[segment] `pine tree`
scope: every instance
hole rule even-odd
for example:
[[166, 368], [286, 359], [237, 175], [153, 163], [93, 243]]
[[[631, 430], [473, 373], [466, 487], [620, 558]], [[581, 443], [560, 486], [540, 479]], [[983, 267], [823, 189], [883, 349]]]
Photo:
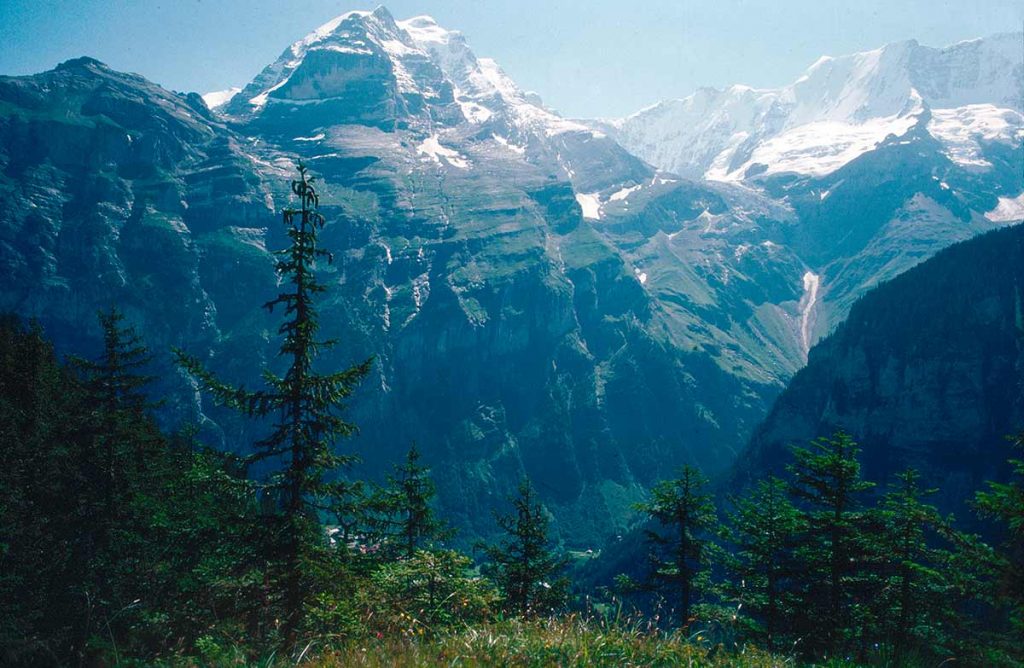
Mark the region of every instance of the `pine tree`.
[[100, 311], [97, 315], [103, 334], [103, 350], [98, 360], [84, 365], [90, 373], [90, 380], [96, 385], [95, 396], [111, 412], [119, 410], [141, 412], [157, 405], [147, 399], [144, 390], [155, 378], [141, 372], [152, 363], [152, 357], [135, 328], [124, 324], [124, 314], [113, 305], [108, 311]]
[[264, 306], [270, 311], [282, 305], [285, 318], [278, 331], [283, 338], [279, 353], [289, 364], [283, 376], [265, 370], [266, 389], [253, 391], [225, 384], [204, 368], [197, 359], [178, 351], [179, 362], [219, 400], [254, 418], [277, 415], [271, 435], [255, 444], [257, 451], [249, 461], [284, 462], [264, 486], [265, 493], [278, 504], [277, 553], [273, 557], [280, 583], [280, 602], [283, 607], [282, 636], [285, 647], [295, 646], [310, 588], [303, 572], [311, 550], [322, 543], [317, 513], [327, 508], [339, 485], [328, 476], [353, 461], [354, 457], [334, 452], [334, 442], [355, 432], [355, 426], [341, 417], [340, 410], [359, 382], [369, 372], [372, 358], [339, 372], [320, 374], [313, 367], [321, 353], [336, 343], [318, 339], [319, 317], [314, 298], [327, 289], [314, 275], [318, 260], [333, 261], [330, 253], [319, 247], [318, 234], [326, 222], [317, 209], [320, 201], [305, 167], [299, 164], [299, 178], [291, 183], [301, 208], [284, 210], [283, 218], [291, 244], [278, 253], [277, 272], [288, 289]]
[[[328, 515], [333, 518], [335, 525], [329, 532], [330, 540], [337, 546], [348, 547], [356, 541], [364, 540], [371, 524], [370, 494], [366, 490], [366, 485], [361, 480], [347, 481], [339, 480], [330, 500]], [[347, 555], [347, 549], [340, 554]]]
[[117, 661], [117, 648], [126, 648], [128, 632], [144, 635], [146, 614], [158, 614], [177, 579], [163, 557], [171, 550], [160, 541], [156, 526], [172, 507], [165, 492], [176, 471], [167, 445], [147, 409], [152, 406], [144, 391], [150, 377], [141, 374], [149, 356], [135, 331], [126, 325], [116, 308], [99, 314], [104, 336], [103, 350], [95, 361], [74, 359], [70, 367], [60, 365], [38, 328], [25, 333], [0, 325], [0, 354], [5, 358], [0, 379], [0, 470], [0, 489], [16, 492], [16, 497], [0, 492], [0, 535], [10, 536], [10, 551], [0, 556], [3, 572], [15, 576], [7, 584], [20, 583], [21, 592], [0, 591], [0, 607], [13, 611], [19, 620], [9, 628], [30, 630], [29, 637], [43, 638], [39, 647], [61, 663], [90, 662], [90, 654], [109, 642]]
[[[221, 630], [244, 632], [251, 646], [259, 648], [266, 631], [260, 625], [266, 622], [260, 613], [266, 563], [260, 554], [267, 538], [258, 511], [253, 483], [243, 476], [235, 456], [194, 447], [168, 451], [167, 475], [162, 476], [154, 494], [141, 505], [148, 512], [142, 543], [147, 552], [144, 559], [136, 561], [141, 572], [128, 574], [144, 582], [143, 601], [147, 608], [147, 624], [137, 623], [135, 634], [157, 631], [177, 646], [191, 647], [199, 638]], [[149, 650], [155, 654], [164, 648], [158, 646]]]
[[[172, 646], [177, 652], [217, 626], [234, 631], [258, 601], [259, 570], [253, 567], [259, 538], [249, 482], [232, 472], [227, 456], [168, 445], [146, 410], [145, 379], [138, 363], [148, 356], [135, 333], [122, 325], [115, 313], [104, 313], [105, 350], [94, 362], [75, 360], [71, 366], [61, 364], [37, 325], [27, 329], [12, 318], [0, 318], [0, 665], [84, 665], [117, 663], [126, 658], [151, 659]], [[104, 454], [108, 445], [113, 451], [112, 465]]]
[[638, 505], [637, 509], [662, 526], [662, 532], [649, 529], [645, 531], [648, 541], [652, 547], [649, 557], [651, 564], [650, 587], [663, 592], [669, 600], [675, 600], [681, 627], [688, 627], [693, 620], [693, 606], [702, 595], [710, 589], [709, 564], [712, 546], [710, 535], [717, 523], [717, 516], [711, 495], [706, 491], [708, 481], [698, 469], [686, 464], [680, 471], [679, 478], [659, 482], [652, 490], [650, 501]]
[[512, 500], [513, 510], [512, 514], [496, 516], [497, 523], [508, 535], [499, 545], [485, 546], [485, 551], [490, 559], [493, 576], [503, 595], [506, 608], [519, 615], [530, 616], [555, 609], [563, 605], [567, 596], [567, 579], [557, 577], [567, 564], [567, 560], [556, 555], [550, 547], [548, 533], [549, 521], [529, 482], [523, 479], [518, 490], [518, 496]]
[[470, 558], [454, 550], [435, 549], [431, 550], [417, 550], [412, 557], [382, 563], [372, 573], [370, 578], [375, 596], [370, 604], [373, 618], [379, 623], [395, 620], [406, 628], [411, 623], [429, 631], [457, 624], [463, 628], [468, 623], [485, 622], [501, 599], [492, 582], [475, 574]]
[[779, 478], [771, 476], [760, 481], [748, 495], [735, 501], [722, 536], [734, 547], [724, 560], [730, 577], [725, 584], [726, 593], [739, 603], [743, 612], [758, 622], [756, 638], [762, 639], [767, 649], [774, 651], [780, 647], [780, 641], [791, 629], [796, 601], [792, 591], [792, 581], [800, 573], [794, 550], [805, 527], [803, 516], [788, 498], [788, 484]]
[[[970, 539], [954, 530], [952, 520], [941, 517], [935, 507], [923, 501], [937, 490], [921, 488], [919, 473], [911, 468], [897, 476], [877, 508], [871, 513], [873, 520], [872, 542], [882, 567], [878, 584], [872, 598], [878, 632], [891, 649], [895, 662], [902, 663], [909, 655], [940, 652], [947, 643], [946, 629], [956, 615], [956, 604], [960, 599], [955, 590], [956, 578], [951, 577], [946, 568], [952, 564], [957, 543], [965, 543]], [[961, 568], [959, 574], [962, 578], [966, 574]]]
[[855, 633], [853, 611], [865, 563], [869, 555], [865, 540], [865, 516], [860, 503], [860, 496], [875, 485], [861, 479], [857, 445], [848, 434], [838, 431], [831, 438], [821, 437], [812, 442], [810, 448], [793, 448], [795, 462], [788, 467], [792, 475], [791, 494], [804, 505], [807, 527], [797, 551], [804, 573], [802, 585], [800, 608], [805, 617], [808, 645], [834, 655]]
[[127, 325], [123, 314], [114, 306], [97, 314], [103, 337], [101, 353], [93, 360], [72, 359], [72, 365], [78, 370], [84, 390], [83, 402], [89, 409], [89, 417], [79, 425], [82, 435], [77, 465], [82, 481], [81, 491], [82, 505], [90, 519], [77, 533], [82, 545], [82, 558], [90, 570], [82, 584], [90, 609], [89, 616], [110, 633], [117, 634], [119, 627], [127, 629], [138, 606], [132, 603], [147, 589], [146, 574], [151, 563], [150, 556], [155, 550], [146, 537], [157, 489], [162, 478], [169, 475], [166, 442], [149, 410], [159, 405], [147, 398], [146, 389], [155, 378], [145, 373], [153, 359], [134, 327]]
[[78, 425], [89, 417], [77, 379], [58, 362], [56, 355], [37, 324], [27, 327], [12, 316], [0, 316], [0, 665], [40, 665], [79, 663], [89, 609], [83, 594], [89, 569], [81, 538], [95, 519], [82, 501], [83, 481], [77, 470], [83, 445]]
[[[1024, 460], [1011, 457], [1012, 479], [1007, 483], [988, 482], [988, 489], [977, 493], [973, 504], [982, 517], [997, 520], [1005, 530], [1005, 537], [999, 551], [1000, 562], [999, 567], [998, 597], [1010, 609], [1011, 621], [1019, 638], [1024, 638]], [[1024, 450], [1024, 431], [1011, 439], [1014, 447]], [[1024, 639], [1018, 643], [1018, 650], [1024, 655]]]
[[165, 445], [148, 411], [159, 405], [148, 400], [145, 390], [155, 378], [143, 372], [152, 364], [152, 357], [134, 327], [124, 324], [124, 315], [113, 305], [109, 310], [97, 313], [103, 336], [102, 352], [95, 361], [73, 358], [72, 362], [82, 372], [87, 401], [93, 408], [93, 420], [89, 428], [93, 443], [89, 458], [93, 474], [100, 476], [94, 487], [103, 491], [102, 508], [96, 508], [102, 519], [96, 526], [103, 527], [116, 523], [134, 486], [147, 474], [146, 460]]
[[385, 543], [394, 545], [394, 551], [407, 558], [411, 558], [422, 545], [431, 541], [443, 540], [451, 535], [446, 523], [438, 519], [431, 505], [437, 493], [428, 468], [420, 464], [420, 453], [413, 444], [408, 451], [402, 464], [395, 466], [394, 473], [388, 476], [388, 483], [385, 487], [376, 489], [369, 503], [373, 518], [371, 522], [375, 538]]

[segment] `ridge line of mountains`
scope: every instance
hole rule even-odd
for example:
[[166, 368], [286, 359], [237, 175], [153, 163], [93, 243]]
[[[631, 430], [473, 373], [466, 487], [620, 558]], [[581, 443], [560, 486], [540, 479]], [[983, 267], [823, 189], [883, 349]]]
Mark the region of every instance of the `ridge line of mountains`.
[[[732, 465], [814, 343], [844, 320], [857, 298], [955, 243], [1024, 219], [1023, 124], [1017, 94], [1024, 86], [1018, 35], [996, 36], [935, 50], [909, 42], [816, 63], [795, 84], [780, 90], [705, 90], [616, 121], [565, 120], [523, 91], [491, 60], [476, 57], [462, 36], [423, 16], [400, 22], [380, 9], [342, 14], [292, 45], [233, 97], [178, 94], [83, 57], [30, 77], [0, 77], [0, 263], [8, 280], [0, 308], [39, 319], [63, 350], [87, 351], [100, 337], [94, 311], [117, 301], [156, 352], [179, 346], [203, 355], [219, 373], [242, 382], [272, 357], [275, 327], [259, 307], [276, 289], [271, 250], [285, 242], [275, 213], [289, 201], [288, 180], [300, 158], [321, 178], [321, 207], [330, 222], [323, 239], [339, 259], [326, 269], [325, 329], [346, 343], [327, 363], [342, 364], [374, 354], [379, 362], [350, 409], [362, 433], [351, 442], [371, 474], [383, 472], [414, 440], [433, 467], [444, 510], [469, 537], [491, 532], [489, 508], [525, 475], [536, 484], [563, 540], [586, 548], [623, 529], [648, 487], [686, 461], [718, 474]], [[206, 441], [242, 449], [259, 431], [204, 401], [163, 355], [170, 397], [165, 419], [201, 421]]]

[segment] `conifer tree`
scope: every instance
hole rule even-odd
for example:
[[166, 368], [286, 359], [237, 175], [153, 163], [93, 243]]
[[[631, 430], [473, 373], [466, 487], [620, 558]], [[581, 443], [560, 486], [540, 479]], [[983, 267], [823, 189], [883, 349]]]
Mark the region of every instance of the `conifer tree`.
[[[151, 407], [144, 390], [150, 378], [141, 372], [149, 357], [140, 339], [115, 308], [99, 314], [104, 336], [103, 350], [94, 362], [74, 358], [70, 367], [60, 365], [37, 327], [21, 334], [17, 325], [0, 324], [0, 357], [4, 357], [0, 383], [0, 533], [10, 541], [0, 548], [0, 571], [13, 577], [0, 577], [0, 608], [11, 611], [19, 620], [9, 628], [46, 640], [39, 647], [60, 663], [89, 663], [88, 647], [110, 642], [115, 662], [131, 638], [153, 628], [146, 622], [158, 616], [182, 573], [165, 557], [172, 549], [161, 542], [159, 524], [168, 518], [176, 473], [175, 462], [147, 408]], [[196, 516], [183, 517], [182, 526], [194, 527]], [[0, 638], [3, 647], [11, 638]]]
[[144, 372], [153, 360], [136, 330], [125, 322], [124, 315], [114, 306], [97, 314], [102, 333], [102, 350], [94, 360], [73, 358], [72, 363], [81, 376], [84, 403], [89, 409], [88, 417], [79, 424], [81, 448], [78, 453], [77, 468], [82, 481], [80, 499], [89, 519], [79, 530], [81, 556], [89, 571], [81, 583], [84, 598], [89, 601], [89, 617], [109, 632], [117, 634], [117, 626], [127, 628], [139, 606], [132, 603], [147, 589], [146, 574], [158, 549], [144, 538], [156, 507], [150, 500], [160, 501], [155, 493], [164, 477], [170, 474], [165, 441], [149, 411], [159, 405], [147, 399], [146, 388], [155, 379]]
[[649, 529], [645, 532], [652, 549], [649, 555], [651, 570], [649, 586], [660, 591], [670, 600], [675, 600], [680, 624], [685, 628], [693, 621], [692, 611], [695, 603], [710, 587], [709, 563], [712, 549], [710, 534], [718, 521], [711, 495], [706, 490], [708, 480], [699, 470], [689, 465], [684, 465], [677, 479], [661, 481], [652, 490], [650, 500], [636, 507], [662, 526], [662, 532]]
[[[1020, 639], [1017, 649], [1024, 655], [1024, 459], [1011, 458], [1012, 478], [1007, 483], [989, 482], [988, 489], [977, 493], [974, 502], [977, 512], [983, 517], [998, 520], [1005, 532], [1005, 537], [999, 551], [998, 598], [1010, 608], [1011, 622]], [[1014, 447], [1024, 450], [1024, 431], [1010, 439]]]
[[485, 551], [490, 559], [493, 576], [503, 595], [506, 608], [519, 615], [530, 616], [555, 609], [563, 605], [567, 597], [568, 580], [558, 575], [567, 566], [567, 560], [556, 555], [549, 543], [548, 531], [549, 521], [531, 484], [525, 478], [520, 484], [517, 497], [512, 499], [513, 509], [512, 514], [496, 516], [497, 524], [507, 533], [507, 538], [497, 545], [485, 546]]
[[371, 514], [369, 494], [363, 481], [358, 480], [350, 481], [343, 481], [339, 480], [330, 500], [329, 515], [335, 523], [334, 529], [331, 533], [331, 538], [335, 544], [348, 547], [352, 542], [358, 539], [364, 539], [372, 523], [368, 516]]
[[730, 577], [725, 584], [727, 594], [739, 603], [743, 612], [758, 622], [757, 639], [763, 639], [767, 650], [779, 649], [781, 638], [790, 630], [796, 602], [792, 590], [793, 579], [800, 573], [794, 550], [805, 525], [802, 515], [789, 499], [787, 483], [774, 475], [758, 482], [749, 494], [735, 502], [722, 535], [734, 547], [724, 560]]
[[284, 320], [278, 331], [283, 338], [278, 354], [288, 362], [283, 376], [264, 370], [266, 389], [256, 390], [230, 386], [216, 378], [195, 358], [178, 351], [179, 361], [220, 401], [252, 417], [276, 416], [271, 435], [256, 443], [256, 452], [249, 461], [267, 460], [281, 465], [264, 485], [264, 491], [278, 506], [276, 538], [277, 553], [271, 556], [280, 582], [279, 600], [283, 608], [282, 639], [288, 649], [295, 645], [309, 594], [309, 580], [304, 574], [312, 551], [323, 542], [316, 513], [327, 508], [339, 485], [329, 475], [352, 462], [354, 456], [339, 454], [334, 449], [335, 442], [354, 433], [356, 427], [339, 415], [345, 401], [370, 369], [372, 358], [338, 372], [320, 373], [313, 368], [320, 354], [336, 342], [318, 339], [319, 319], [315, 298], [327, 289], [315, 276], [317, 261], [332, 262], [332, 255], [319, 246], [318, 235], [326, 221], [318, 211], [319, 199], [306, 168], [299, 164], [299, 178], [292, 182], [292, 191], [300, 207], [282, 212], [290, 244], [278, 253], [277, 271], [287, 289], [265, 305], [268, 310], [283, 306]]
[[849, 434], [839, 431], [831, 437], [822, 437], [813, 441], [809, 448], [793, 448], [795, 462], [788, 467], [792, 475], [791, 492], [804, 507], [807, 529], [797, 549], [804, 575], [800, 593], [800, 610], [805, 617], [808, 645], [834, 655], [854, 633], [853, 606], [862, 584], [860, 579], [869, 553], [865, 540], [865, 517], [859, 497], [875, 485], [861, 479], [857, 445]]
[[90, 531], [94, 516], [82, 501], [83, 480], [78, 471], [83, 443], [77, 426], [88, 417], [77, 379], [59, 364], [56, 355], [37, 324], [27, 327], [12, 316], [0, 316], [0, 664], [48, 665], [78, 663], [88, 611], [83, 595], [89, 569], [81, 535]]
[[154, 380], [154, 376], [141, 373], [152, 361], [152, 357], [134, 327], [124, 324], [124, 314], [113, 305], [108, 311], [100, 311], [97, 315], [103, 334], [103, 351], [98, 360], [85, 366], [93, 372], [90, 379], [98, 385], [96, 397], [103, 402], [112, 410], [126, 410], [140, 412], [157, 405], [149, 402], [143, 389]]
[[[145, 379], [140, 370], [147, 356], [137, 336], [113, 311], [101, 314], [106, 342], [96, 361], [73, 360], [72, 366], [60, 364], [38, 326], [27, 328], [12, 318], [0, 317], [0, 665], [69, 665], [116, 664], [131, 657], [142, 662], [173, 646], [177, 652], [220, 625], [234, 630], [258, 600], [259, 572], [251, 567], [261, 532], [254, 532], [250, 485], [231, 470], [227, 456], [169, 446], [146, 411]], [[107, 445], [114, 451], [112, 467], [105, 454]]]
[[[882, 566], [879, 581], [872, 597], [878, 633], [891, 649], [895, 662], [902, 663], [909, 655], [941, 651], [947, 640], [945, 629], [956, 614], [956, 604], [960, 599], [954, 588], [956, 580], [947, 571], [954, 558], [951, 542], [966, 542], [952, 526], [952, 520], [941, 517], [935, 507], [926, 503], [925, 498], [937, 490], [921, 488], [919, 473], [911, 468], [897, 476], [873, 513], [872, 540]], [[945, 542], [949, 547], [937, 545]]]
[[436, 495], [435, 485], [429, 474], [429, 469], [420, 463], [420, 454], [414, 443], [408, 451], [403, 463], [395, 466], [394, 473], [388, 476], [387, 486], [376, 490], [369, 502], [375, 538], [394, 545], [393, 551], [410, 559], [422, 545], [431, 541], [442, 540], [451, 535], [446, 523], [438, 519], [431, 505]]
[[114, 306], [97, 314], [103, 335], [102, 353], [94, 360], [73, 359], [73, 364], [82, 371], [86, 394], [85, 401], [93, 407], [93, 419], [89, 428], [92, 439], [91, 452], [87, 453], [88, 470], [100, 477], [92, 488], [102, 492], [101, 508], [94, 509], [101, 514], [96, 527], [102, 529], [116, 522], [123, 511], [123, 506], [133, 490], [147, 474], [146, 460], [163, 446], [162, 439], [147, 411], [159, 405], [148, 400], [144, 390], [155, 378], [143, 372], [152, 363], [152, 357], [134, 327], [124, 324], [124, 315]]

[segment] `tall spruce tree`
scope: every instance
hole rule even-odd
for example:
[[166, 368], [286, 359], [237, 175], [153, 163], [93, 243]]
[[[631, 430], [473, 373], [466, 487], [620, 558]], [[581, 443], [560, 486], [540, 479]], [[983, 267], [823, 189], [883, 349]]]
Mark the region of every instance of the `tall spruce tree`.
[[446, 523], [438, 519], [431, 505], [436, 495], [435, 485], [429, 474], [429, 469], [420, 463], [420, 454], [414, 443], [407, 452], [404, 462], [395, 466], [393, 474], [389, 475], [387, 485], [375, 490], [369, 502], [372, 517], [371, 522], [375, 537], [391, 547], [390, 551], [406, 558], [411, 558], [418, 548], [431, 541], [443, 540], [452, 534]]
[[291, 244], [278, 253], [277, 271], [287, 289], [265, 305], [268, 311], [282, 305], [285, 318], [278, 331], [283, 338], [278, 354], [289, 364], [282, 376], [265, 369], [266, 389], [254, 391], [224, 383], [207, 370], [198, 359], [177, 351], [181, 365], [201, 380], [205, 387], [220, 401], [252, 417], [277, 416], [271, 434], [255, 444], [256, 451], [249, 462], [266, 460], [280, 466], [264, 485], [264, 492], [277, 503], [276, 554], [270, 556], [280, 584], [279, 597], [283, 612], [281, 635], [286, 648], [294, 647], [310, 592], [307, 566], [313, 552], [323, 544], [317, 512], [329, 508], [330, 498], [341, 488], [329, 475], [353, 461], [353, 456], [336, 453], [334, 445], [339, 438], [350, 436], [357, 428], [340, 415], [344, 403], [371, 368], [372, 358], [336, 373], [318, 373], [313, 366], [321, 353], [336, 342], [318, 339], [319, 319], [315, 298], [327, 289], [314, 275], [317, 261], [332, 262], [331, 254], [319, 246], [318, 235], [326, 220], [318, 211], [319, 198], [306, 168], [299, 164], [299, 178], [291, 183], [300, 208], [287, 208], [282, 215]]
[[92, 531], [93, 513], [85, 504], [84, 483], [79, 467], [86, 444], [79, 427], [89, 416], [78, 380], [59, 363], [52, 347], [37, 324], [28, 327], [12, 316], [0, 316], [0, 665], [69, 665], [79, 663], [91, 606], [84, 595], [88, 589], [89, 567], [83, 536]]
[[[17, 628], [28, 629], [56, 663], [102, 662], [97, 655], [109, 650], [115, 663], [120, 650], [155, 627], [148, 622], [162, 613], [168, 592], [177, 586], [176, 575], [164, 557], [170, 549], [159, 541], [155, 525], [168, 516], [167, 488], [176, 471], [172, 455], [150, 414], [145, 388], [150, 378], [142, 373], [150, 357], [140, 339], [115, 308], [100, 314], [104, 348], [93, 362], [75, 358], [71, 367], [59, 365], [37, 328], [26, 337], [6, 328], [0, 337], [5, 354], [18, 350], [18, 359], [5, 359], [0, 381], [0, 417], [5, 436], [13, 429], [20, 434], [16, 442], [0, 437], [1, 488], [20, 491], [16, 498], [0, 494], [0, 506], [19, 508], [9, 532], [4, 520], [0, 534], [12, 537], [11, 552], [0, 557], [4, 570], [25, 586], [18, 603], [9, 600], [10, 592], [0, 592], [0, 606], [19, 611]], [[50, 536], [46, 549], [41, 539]]]
[[865, 564], [870, 555], [865, 534], [865, 517], [860, 497], [875, 485], [861, 479], [857, 445], [848, 433], [838, 431], [831, 437], [821, 437], [813, 441], [808, 448], [793, 448], [794, 463], [788, 467], [792, 475], [791, 492], [804, 509], [807, 528], [797, 549], [804, 576], [800, 585], [800, 609], [803, 614], [808, 648], [834, 655], [849, 641], [857, 637], [854, 608], [861, 590]]
[[[934, 506], [924, 501], [937, 490], [922, 488], [918, 471], [909, 469], [896, 477], [872, 515], [871, 541], [877, 551], [880, 568], [872, 602], [875, 611], [875, 632], [890, 648], [895, 661], [900, 665], [913, 655], [922, 656], [941, 654], [948, 643], [947, 629], [957, 614], [956, 604], [962, 599], [956, 590], [957, 578], [951, 578], [947, 568], [954, 562], [956, 543], [966, 544], [970, 537], [962, 536], [953, 528], [951, 519], [943, 518]], [[968, 574], [960, 569], [961, 579]]]
[[485, 551], [491, 562], [490, 566], [493, 576], [503, 595], [506, 609], [516, 614], [528, 616], [549, 612], [562, 606], [567, 598], [568, 581], [559, 575], [567, 565], [567, 559], [557, 555], [551, 547], [548, 532], [549, 521], [531, 484], [525, 478], [519, 486], [517, 498], [512, 499], [513, 509], [509, 515], [496, 515], [497, 524], [507, 533], [506, 539], [496, 545], [485, 546]]
[[662, 531], [644, 530], [651, 548], [649, 555], [651, 570], [648, 586], [664, 595], [669, 601], [674, 601], [680, 625], [685, 628], [693, 621], [693, 606], [710, 587], [711, 533], [717, 523], [717, 515], [711, 496], [707, 491], [708, 480], [698, 469], [685, 464], [676, 479], [661, 481], [653, 488], [648, 502], [637, 505], [637, 509], [661, 525]]
[[93, 510], [98, 514], [96, 528], [106, 531], [119, 520], [124, 504], [133, 490], [148, 473], [146, 463], [151, 456], [164, 447], [163, 439], [147, 412], [158, 405], [148, 400], [145, 389], [155, 378], [145, 372], [152, 362], [152, 357], [134, 327], [126, 325], [123, 313], [113, 306], [108, 310], [97, 313], [103, 336], [103, 350], [95, 360], [73, 359], [73, 364], [81, 370], [86, 394], [85, 401], [94, 408], [89, 429], [92, 440], [91, 452], [87, 453], [86, 471], [100, 478], [88, 488], [102, 491], [101, 507]]
[[779, 648], [783, 639], [791, 631], [796, 602], [792, 589], [793, 580], [800, 573], [794, 550], [805, 527], [804, 517], [788, 498], [788, 484], [777, 476], [762, 480], [745, 496], [735, 501], [722, 532], [722, 538], [733, 546], [724, 561], [730, 576], [724, 586], [727, 595], [740, 604], [745, 617], [751, 617], [756, 623], [754, 636], [772, 651]]
[[89, 575], [83, 582], [84, 596], [90, 603], [90, 618], [114, 636], [130, 627], [140, 609], [143, 596], [151, 603], [147, 579], [157, 549], [145, 538], [155, 506], [148, 501], [154, 498], [163, 478], [170, 474], [166, 442], [149, 410], [159, 405], [148, 400], [146, 390], [155, 378], [146, 372], [153, 359], [135, 328], [126, 324], [124, 314], [113, 306], [97, 314], [102, 334], [102, 350], [94, 360], [73, 359], [72, 363], [80, 372], [84, 389], [83, 401], [90, 408], [89, 419], [80, 425], [84, 435], [79, 471], [82, 478], [81, 496], [91, 518], [80, 534]]
[[[1012, 478], [1006, 483], [988, 482], [988, 489], [977, 493], [974, 502], [977, 512], [983, 517], [995, 520], [1001, 524], [1005, 533], [1003, 543], [999, 546], [998, 583], [997, 598], [1010, 609], [1011, 622], [1019, 638], [1016, 649], [1024, 656], [1024, 459], [1011, 458], [1009, 462], [1012, 469]], [[1015, 448], [1024, 450], [1024, 431], [1010, 439]]]

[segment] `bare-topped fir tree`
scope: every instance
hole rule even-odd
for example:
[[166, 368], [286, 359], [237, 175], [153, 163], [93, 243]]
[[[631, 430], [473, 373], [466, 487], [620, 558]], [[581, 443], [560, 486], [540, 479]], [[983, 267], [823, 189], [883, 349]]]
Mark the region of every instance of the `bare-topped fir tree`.
[[248, 460], [252, 462], [268, 460], [280, 464], [263, 485], [264, 493], [275, 502], [272, 568], [282, 610], [281, 633], [285, 647], [293, 647], [302, 623], [309, 587], [306, 574], [309, 556], [323, 541], [317, 514], [341, 488], [328, 474], [352, 463], [354, 456], [337, 453], [333, 446], [338, 439], [352, 435], [357, 427], [343, 418], [340, 411], [358, 383], [370, 370], [372, 358], [335, 373], [318, 373], [313, 366], [319, 355], [337, 342], [318, 339], [319, 317], [314, 298], [327, 289], [314, 275], [317, 261], [333, 262], [333, 256], [318, 245], [318, 235], [326, 220], [318, 211], [319, 198], [306, 168], [299, 164], [299, 178], [290, 185], [300, 207], [284, 209], [283, 218], [291, 244], [277, 253], [276, 269], [287, 289], [265, 305], [268, 311], [282, 305], [284, 320], [278, 331], [283, 337], [278, 355], [288, 360], [288, 368], [282, 376], [264, 369], [265, 389], [255, 391], [221, 382], [195, 358], [176, 350], [179, 363], [202, 382], [218, 401], [254, 418], [277, 416], [270, 435], [255, 444], [256, 451]]

